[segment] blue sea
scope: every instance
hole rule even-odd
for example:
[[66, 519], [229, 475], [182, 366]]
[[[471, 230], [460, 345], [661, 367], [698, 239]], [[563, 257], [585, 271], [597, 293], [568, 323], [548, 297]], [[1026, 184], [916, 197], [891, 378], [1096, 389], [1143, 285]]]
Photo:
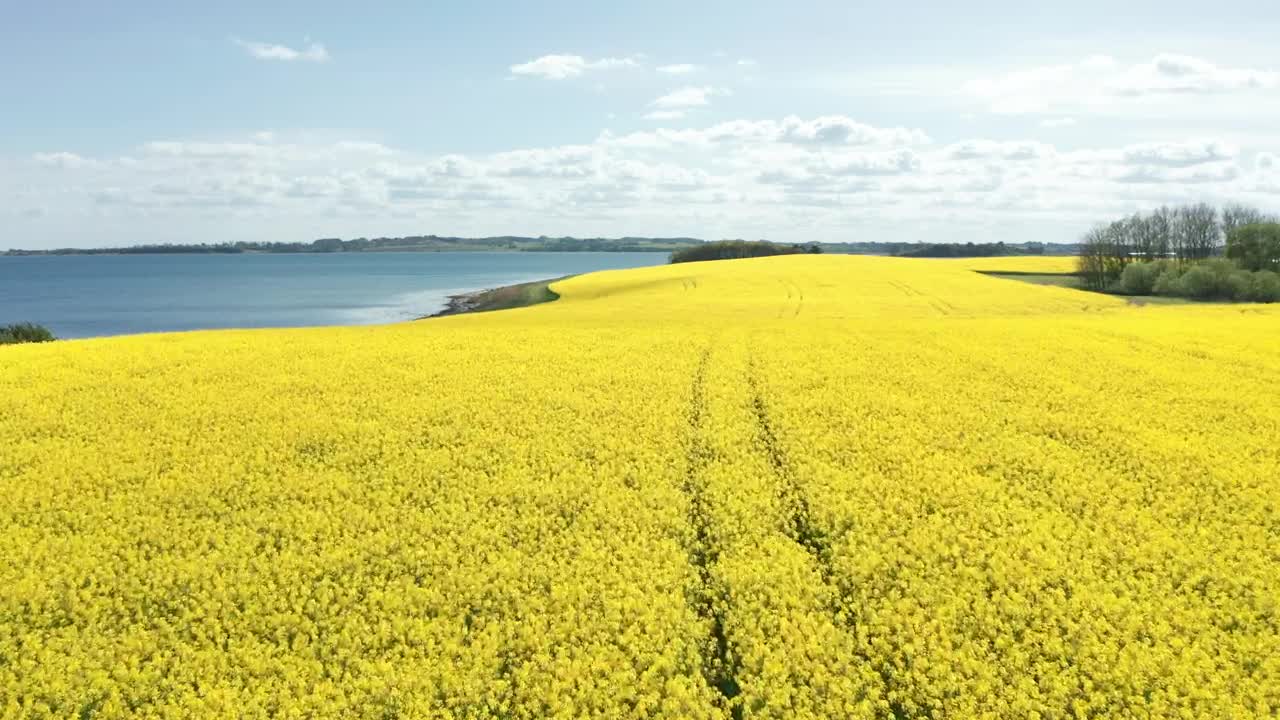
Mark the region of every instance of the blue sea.
[[441, 253], [408, 253], [52, 256], [0, 257], [0, 325], [28, 321], [42, 324], [63, 339], [138, 333], [216, 328], [280, 327], [387, 323], [412, 319], [442, 310], [450, 294], [600, 270], [664, 264], [665, 253]]

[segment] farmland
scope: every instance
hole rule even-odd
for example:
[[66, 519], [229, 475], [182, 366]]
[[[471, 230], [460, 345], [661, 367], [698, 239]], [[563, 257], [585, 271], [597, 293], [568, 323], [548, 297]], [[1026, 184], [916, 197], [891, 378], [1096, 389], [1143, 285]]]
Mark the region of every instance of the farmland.
[[878, 718], [1270, 717], [1280, 712], [1280, 311], [1276, 306], [1134, 306], [1116, 297], [988, 277], [973, 271], [1068, 272], [1059, 258], [940, 260], [822, 256], [788, 256], [595, 273], [554, 283], [559, 301], [515, 310], [375, 327], [164, 334], [0, 348], [0, 715], [18, 717], [481, 717]]

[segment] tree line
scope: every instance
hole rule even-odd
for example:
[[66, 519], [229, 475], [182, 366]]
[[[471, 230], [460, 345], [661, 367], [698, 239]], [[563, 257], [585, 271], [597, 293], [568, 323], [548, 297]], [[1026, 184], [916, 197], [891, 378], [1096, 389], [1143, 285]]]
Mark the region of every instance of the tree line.
[[[1219, 209], [1204, 203], [1176, 207], [1163, 207], [1147, 213], [1139, 213], [1093, 228], [1086, 233], [1080, 244], [1078, 272], [1087, 288], [1103, 291], [1114, 289], [1128, 265], [1169, 259], [1179, 264], [1196, 262], [1223, 255], [1240, 257], [1240, 262], [1259, 265], [1243, 269], [1258, 270], [1278, 258], [1267, 259], [1270, 228], [1280, 222], [1277, 217], [1244, 205], [1232, 204]], [[1259, 260], [1245, 260], [1258, 254]]]
[[706, 243], [697, 246], [676, 250], [670, 254], [669, 263], [735, 259], [795, 254], [818, 254], [823, 251], [818, 243], [802, 244], [782, 244], [765, 241], [726, 240]]
[[906, 251], [897, 254], [903, 257], [943, 258], [993, 257], [1015, 255], [1044, 255], [1046, 246], [1036, 243], [1029, 243], [1013, 246], [1000, 241], [995, 243], [933, 243], [917, 245]]

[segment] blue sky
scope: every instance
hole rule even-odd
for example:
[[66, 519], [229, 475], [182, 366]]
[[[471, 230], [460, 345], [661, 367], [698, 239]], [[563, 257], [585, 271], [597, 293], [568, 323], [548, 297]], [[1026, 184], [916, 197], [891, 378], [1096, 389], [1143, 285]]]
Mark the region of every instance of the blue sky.
[[802, 240], [1069, 240], [1098, 219], [1168, 202], [1239, 200], [1270, 209], [1280, 206], [1280, 57], [1275, 49], [1280, 13], [1271, 2], [1081, 2], [1031, 10], [1015, 2], [775, 3], [736, 2], [530, 3], [2, 3], [0, 34], [0, 248], [420, 234], [684, 235]]

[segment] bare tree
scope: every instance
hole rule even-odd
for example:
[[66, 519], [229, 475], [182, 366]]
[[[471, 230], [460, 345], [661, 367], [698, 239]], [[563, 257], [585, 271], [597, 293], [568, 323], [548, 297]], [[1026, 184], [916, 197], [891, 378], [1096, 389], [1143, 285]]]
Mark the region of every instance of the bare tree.
[[1148, 262], [1163, 257], [1160, 245], [1160, 229], [1156, 215], [1144, 216], [1138, 213], [1132, 219], [1135, 246], [1134, 248], [1137, 258]]
[[1224, 237], [1230, 235], [1233, 230], [1242, 226], [1266, 222], [1267, 216], [1258, 209], [1240, 204], [1234, 203], [1224, 206], [1221, 212], [1221, 226]]
[[1108, 257], [1112, 250], [1107, 226], [1099, 225], [1089, 230], [1081, 240], [1079, 256], [1077, 262], [1077, 269], [1086, 286], [1095, 290], [1104, 290], [1109, 283], [1107, 274], [1108, 262]]
[[1210, 205], [1202, 203], [1180, 207], [1176, 212], [1177, 222], [1175, 236], [1179, 260], [1199, 260], [1209, 258], [1221, 247], [1221, 235], [1217, 220], [1217, 211]]
[[1106, 265], [1106, 274], [1109, 282], [1113, 282], [1119, 278], [1125, 266], [1135, 260], [1137, 243], [1137, 215], [1114, 222], [1108, 226], [1106, 233], [1109, 244], [1109, 252]]
[[1156, 256], [1162, 258], [1170, 257], [1173, 251], [1173, 242], [1174, 211], [1167, 206], [1162, 206], [1152, 213], [1148, 219], [1151, 231], [1154, 237]]
[[1189, 255], [1188, 245], [1189, 245], [1187, 225], [1182, 208], [1170, 208], [1169, 218], [1170, 224], [1170, 253], [1180, 262], [1186, 260]]

